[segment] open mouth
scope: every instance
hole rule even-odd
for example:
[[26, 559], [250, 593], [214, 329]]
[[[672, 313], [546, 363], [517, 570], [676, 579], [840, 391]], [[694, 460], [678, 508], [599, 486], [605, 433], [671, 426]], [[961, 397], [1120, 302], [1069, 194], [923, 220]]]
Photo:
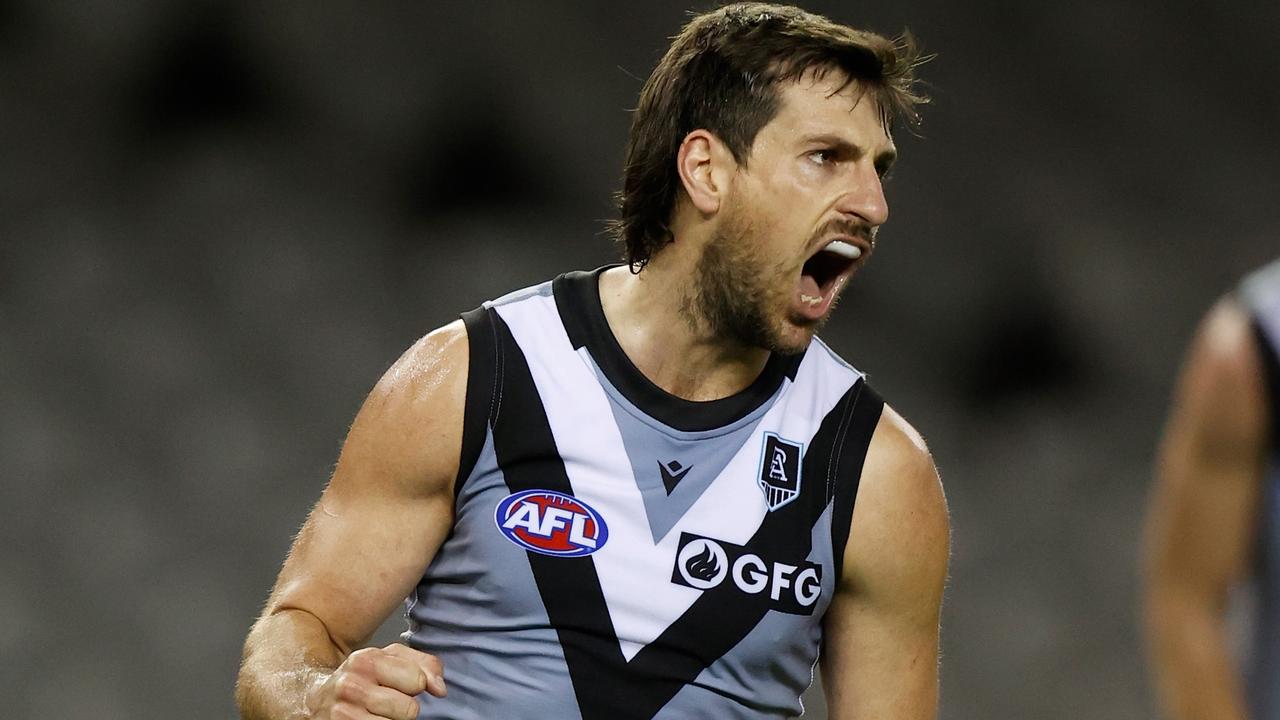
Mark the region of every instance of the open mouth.
[[862, 249], [851, 243], [841, 240], [833, 240], [807, 260], [802, 267], [802, 294], [814, 298], [812, 304], [817, 304], [825, 299], [829, 299], [838, 279], [842, 277], [849, 271], [862, 255]]

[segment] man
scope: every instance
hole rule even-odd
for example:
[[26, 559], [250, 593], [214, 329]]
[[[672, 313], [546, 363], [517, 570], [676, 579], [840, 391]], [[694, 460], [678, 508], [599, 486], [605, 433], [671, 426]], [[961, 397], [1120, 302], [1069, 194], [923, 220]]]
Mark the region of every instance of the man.
[[[261, 618], [249, 634], [238, 689], [240, 710], [247, 718], [752, 718], [797, 716], [820, 646], [831, 717], [923, 719], [936, 716], [938, 620], [949, 547], [948, 517], [936, 470], [918, 434], [867, 387], [864, 377], [813, 338], [843, 287], [870, 256], [888, 211], [880, 181], [896, 155], [888, 129], [893, 116], [912, 113], [915, 55], [910, 48], [788, 7], [741, 3], [695, 17], [676, 39], [642, 90], [632, 127], [618, 229], [629, 265], [567, 275], [497, 300], [426, 336], [400, 359], [374, 389], [350, 431], [332, 480], [298, 537]], [[356, 650], [406, 595], [410, 626], [405, 645]]]
[[[1276, 354], [1280, 346], [1280, 265], [1279, 261], [1247, 278], [1238, 293], [1219, 302], [1207, 315], [1197, 334], [1177, 388], [1161, 451], [1148, 526], [1146, 612], [1152, 669], [1162, 703], [1173, 720], [1274, 720], [1280, 717], [1280, 529], [1280, 444], [1276, 441], [1280, 402]], [[1237, 665], [1227, 627], [1231, 592], [1248, 581], [1254, 583], [1258, 600], [1244, 672]]]

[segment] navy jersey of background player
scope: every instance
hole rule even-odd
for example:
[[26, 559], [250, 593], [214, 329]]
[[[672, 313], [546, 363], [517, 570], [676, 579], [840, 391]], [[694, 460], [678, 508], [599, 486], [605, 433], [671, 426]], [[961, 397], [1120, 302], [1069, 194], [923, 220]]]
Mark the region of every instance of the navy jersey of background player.
[[1255, 717], [1261, 720], [1280, 720], [1280, 363], [1277, 359], [1280, 355], [1280, 259], [1247, 277], [1241, 286], [1240, 298], [1250, 315], [1266, 373], [1269, 398], [1268, 411], [1272, 433], [1270, 438], [1264, 482], [1261, 494], [1262, 504], [1254, 563], [1254, 571], [1258, 602], [1247, 669], [1247, 681], [1249, 701]]
[[652, 385], [630, 362], [607, 326], [600, 302], [597, 271], [570, 273], [465, 313], [471, 356], [454, 527], [408, 602], [410, 646], [439, 656], [448, 672], [448, 697], [420, 696], [421, 717], [437, 719], [549, 718], [594, 720], [793, 717], [803, 711], [799, 697], [812, 682], [824, 614], [836, 586], [862, 463], [883, 404], [859, 373], [816, 339], [801, 356], [772, 355], [757, 381], [735, 396], [708, 402], [685, 401]]

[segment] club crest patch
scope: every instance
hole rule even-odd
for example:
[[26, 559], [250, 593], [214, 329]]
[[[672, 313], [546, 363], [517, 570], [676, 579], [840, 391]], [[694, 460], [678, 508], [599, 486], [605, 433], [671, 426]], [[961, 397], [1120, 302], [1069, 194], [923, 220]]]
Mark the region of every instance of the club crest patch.
[[576, 557], [590, 555], [604, 546], [608, 538], [608, 529], [602, 515], [586, 503], [570, 495], [548, 490], [534, 489], [511, 494], [498, 503], [495, 512], [495, 523], [506, 538], [518, 546], [541, 554], [560, 557]]
[[803, 454], [803, 445], [786, 440], [773, 433], [765, 432], [758, 484], [764, 495], [767, 507], [771, 511], [775, 511], [795, 499], [800, 492], [801, 480], [801, 458]]

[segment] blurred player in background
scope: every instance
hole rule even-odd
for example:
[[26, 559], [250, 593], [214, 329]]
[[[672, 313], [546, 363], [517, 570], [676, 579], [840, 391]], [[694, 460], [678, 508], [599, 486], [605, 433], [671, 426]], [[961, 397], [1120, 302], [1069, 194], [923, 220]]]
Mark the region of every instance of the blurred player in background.
[[[1280, 720], [1280, 443], [1276, 442], [1280, 392], [1277, 358], [1280, 347], [1280, 265], [1278, 261], [1246, 278], [1236, 293], [1220, 301], [1206, 316], [1192, 345], [1176, 391], [1162, 445], [1147, 530], [1146, 567], [1146, 617], [1152, 668], [1161, 703], [1172, 720]], [[1256, 599], [1244, 648], [1233, 648], [1227, 613], [1235, 590], [1251, 585]]]
[[[869, 388], [863, 375], [814, 338], [844, 286], [869, 258], [888, 212], [881, 181], [897, 155], [889, 129], [895, 117], [914, 118], [914, 48], [788, 7], [742, 3], [697, 16], [681, 33], [644, 86], [632, 125], [618, 230], [628, 264], [569, 274], [499, 299], [426, 336], [395, 364], [370, 395], [350, 431], [333, 477], [294, 544], [262, 616], [249, 635], [236, 697], [247, 718], [582, 718], [586, 720], [789, 717], [798, 715], [820, 650], [831, 717], [925, 720], [936, 716], [939, 612], [949, 549], [949, 522], [937, 472], [920, 436]], [[358, 649], [406, 596], [410, 626], [405, 645]]]

